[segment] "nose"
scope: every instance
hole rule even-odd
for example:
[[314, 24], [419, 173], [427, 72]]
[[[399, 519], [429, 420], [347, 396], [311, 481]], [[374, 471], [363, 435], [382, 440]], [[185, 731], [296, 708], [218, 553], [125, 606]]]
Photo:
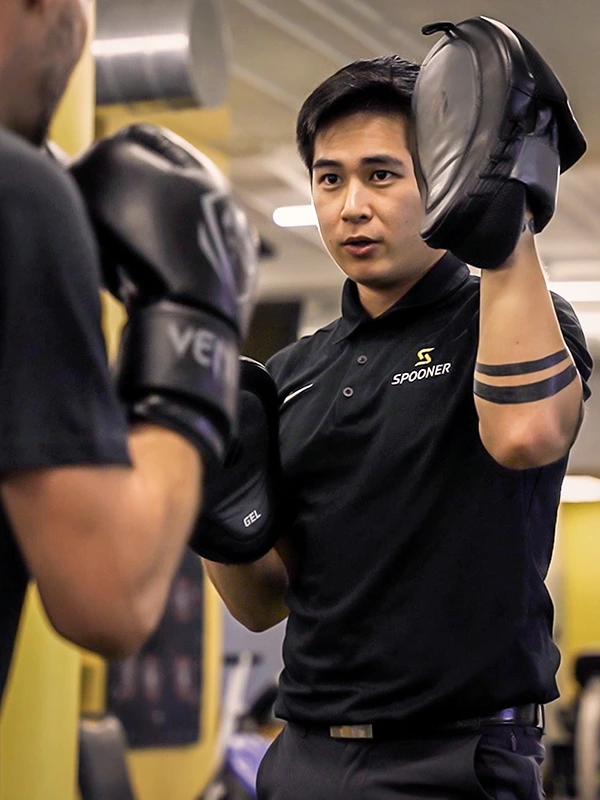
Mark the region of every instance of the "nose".
[[346, 222], [357, 223], [367, 221], [372, 218], [372, 210], [370, 205], [368, 192], [359, 179], [353, 179], [348, 182], [341, 214], [342, 220]]

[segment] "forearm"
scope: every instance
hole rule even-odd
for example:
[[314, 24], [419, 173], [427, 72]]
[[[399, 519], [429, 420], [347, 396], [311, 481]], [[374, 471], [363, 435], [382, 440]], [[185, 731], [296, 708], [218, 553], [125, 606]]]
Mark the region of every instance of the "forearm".
[[[500, 269], [483, 270], [481, 280], [480, 335], [475, 374], [475, 403], [480, 422], [480, 432], [483, 443], [495, 458], [509, 467], [522, 468], [551, 463], [565, 454], [573, 440], [580, 420], [582, 391], [580, 379], [574, 370], [573, 360], [566, 347], [536, 251], [533, 235], [527, 231], [522, 236], [513, 255]], [[503, 375], [497, 372], [511, 372], [515, 374]]]
[[289, 614], [284, 598], [289, 582], [288, 573], [282, 559], [274, 548], [262, 558], [254, 563], [242, 565], [227, 565], [203, 559], [203, 564], [210, 579], [229, 611], [239, 622], [250, 630], [257, 632], [268, 629], [283, 620]]
[[137, 599], [142, 614], [158, 620], [167, 598], [174, 575], [181, 562], [184, 550], [202, 501], [203, 465], [198, 450], [182, 437], [165, 429], [141, 424], [130, 433], [129, 448], [134, 467], [132, 478], [132, 493], [136, 500], [134, 506], [142, 517], [147, 514], [146, 524], [132, 528], [133, 537], [123, 537], [121, 556], [129, 572], [132, 592]]
[[160, 619], [171, 581], [180, 562], [193, 520], [197, 513], [202, 475], [201, 460], [195, 448], [176, 433], [151, 426], [142, 426], [133, 432], [129, 443], [134, 468], [111, 466], [81, 466], [47, 469], [6, 476], [2, 484], [2, 499], [16, 537], [33, 576], [38, 583], [42, 600], [51, 621], [59, 633], [75, 643], [109, 657], [121, 656], [137, 649], [152, 632]]

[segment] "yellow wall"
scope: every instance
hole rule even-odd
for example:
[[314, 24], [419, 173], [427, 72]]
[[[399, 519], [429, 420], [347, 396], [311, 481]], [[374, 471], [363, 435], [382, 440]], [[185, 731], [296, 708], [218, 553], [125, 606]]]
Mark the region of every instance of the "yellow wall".
[[72, 798], [76, 783], [77, 751], [77, 723], [79, 712], [79, 652], [53, 633], [45, 618], [36, 588], [31, 585], [24, 609], [11, 676], [5, 700], [0, 727], [0, 800], [55, 800]]
[[224, 106], [213, 109], [186, 109], [180, 110], [168, 109], [163, 106], [147, 103], [130, 107], [120, 106], [101, 107], [97, 110], [97, 137], [108, 135], [127, 125], [137, 122], [145, 122], [167, 128], [181, 136], [208, 156], [226, 173], [228, 172], [228, 159], [223, 149], [223, 144], [227, 138], [231, 123], [229, 107]]

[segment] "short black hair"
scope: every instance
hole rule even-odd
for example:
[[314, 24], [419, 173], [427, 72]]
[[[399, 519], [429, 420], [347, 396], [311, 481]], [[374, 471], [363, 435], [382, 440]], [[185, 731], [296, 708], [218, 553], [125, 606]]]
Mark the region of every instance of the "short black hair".
[[401, 114], [410, 120], [412, 96], [419, 71], [419, 66], [396, 55], [389, 55], [383, 57], [359, 60], [346, 65], [324, 81], [312, 92], [302, 105], [297, 119], [296, 138], [299, 153], [307, 169], [311, 172], [314, 153], [314, 143], [317, 133], [331, 122], [361, 111], [389, 114]]

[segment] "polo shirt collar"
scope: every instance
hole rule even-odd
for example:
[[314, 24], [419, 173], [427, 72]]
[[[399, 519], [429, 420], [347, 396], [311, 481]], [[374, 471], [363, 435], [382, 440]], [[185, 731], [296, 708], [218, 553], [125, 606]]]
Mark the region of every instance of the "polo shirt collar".
[[374, 323], [395, 315], [404, 310], [434, 305], [449, 293], [464, 283], [470, 274], [467, 266], [453, 255], [448, 252], [399, 300], [383, 314], [375, 318], [369, 316], [360, 303], [356, 283], [348, 278], [345, 282], [342, 295], [342, 316], [335, 341], [339, 341], [351, 334], [363, 323]]

